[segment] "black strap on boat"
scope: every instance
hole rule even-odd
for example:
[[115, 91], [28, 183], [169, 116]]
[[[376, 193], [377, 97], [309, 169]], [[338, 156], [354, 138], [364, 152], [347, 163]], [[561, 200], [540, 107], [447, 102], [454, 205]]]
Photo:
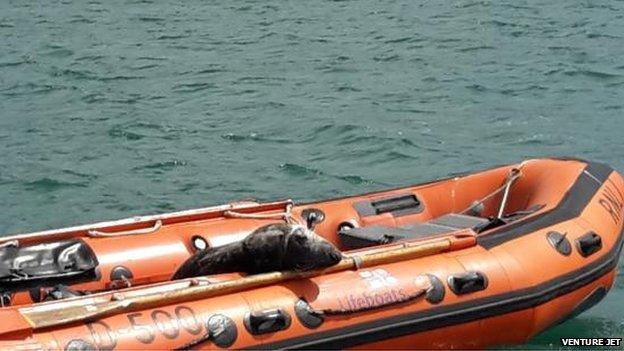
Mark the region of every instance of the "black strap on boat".
[[10, 306], [12, 301], [12, 295], [10, 291], [0, 291], [0, 307], [4, 308], [5, 307]]

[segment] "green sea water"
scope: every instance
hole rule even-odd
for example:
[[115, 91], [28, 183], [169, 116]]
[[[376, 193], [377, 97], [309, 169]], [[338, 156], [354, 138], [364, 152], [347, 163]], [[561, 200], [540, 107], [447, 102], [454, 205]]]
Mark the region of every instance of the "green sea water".
[[[624, 3], [617, 1], [229, 1], [12, 1], [0, 1], [0, 233], [16, 233], [136, 215], [198, 207], [251, 197], [267, 200], [289, 197], [304, 201], [416, 183], [446, 175], [534, 157], [570, 155], [608, 163], [620, 171], [624, 170], [623, 128], [624, 84]], [[560, 336], [624, 337], [624, 281], [620, 278], [607, 298], [599, 306], [535, 338], [526, 348], [559, 348]]]

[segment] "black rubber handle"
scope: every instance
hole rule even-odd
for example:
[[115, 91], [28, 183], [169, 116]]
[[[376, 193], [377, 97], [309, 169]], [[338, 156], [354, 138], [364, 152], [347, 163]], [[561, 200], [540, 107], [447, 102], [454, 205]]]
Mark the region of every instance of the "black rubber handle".
[[455, 294], [460, 295], [474, 292], [486, 289], [488, 284], [487, 277], [483, 273], [476, 271], [470, 271], [449, 276], [448, 280], [448, 284], [450, 288]]
[[377, 215], [389, 212], [404, 210], [411, 208], [416, 208], [420, 206], [420, 202], [415, 195], [408, 195], [385, 199], [372, 202], [372, 205]]
[[313, 230], [316, 225], [320, 223], [325, 219], [325, 215], [324, 212], [318, 209], [314, 208], [310, 208], [308, 209], [304, 209], [302, 212], [301, 216], [306, 220], [307, 228], [311, 230]]
[[593, 232], [588, 232], [576, 240], [577, 248], [580, 254], [584, 257], [590, 256], [592, 254], [598, 251], [602, 248], [602, 242], [601, 238], [597, 233]]
[[250, 333], [256, 335], [270, 333], [286, 329], [291, 325], [291, 318], [288, 313], [281, 309], [270, 309], [272, 310], [257, 311], [248, 313], [244, 322], [245, 326]]

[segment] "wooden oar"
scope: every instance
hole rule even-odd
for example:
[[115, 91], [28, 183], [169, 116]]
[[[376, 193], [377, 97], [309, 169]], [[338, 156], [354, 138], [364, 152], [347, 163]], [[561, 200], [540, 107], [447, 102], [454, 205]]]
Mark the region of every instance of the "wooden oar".
[[237, 292], [248, 289], [262, 287], [291, 280], [306, 278], [358, 268], [362, 268], [401, 261], [436, 254], [452, 248], [450, 239], [445, 239], [411, 246], [401, 247], [380, 252], [345, 257], [338, 264], [323, 270], [300, 272], [293, 271], [265, 273], [207, 285], [191, 286], [177, 290], [152, 293], [145, 295], [126, 298], [120, 293], [113, 294], [110, 301], [102, 302], [95, 302], [93, 304], [64, 306], [46, 305], [19, 308], [20, 313], [31, 325], [34, 330], [62, 325], [70, 323], [88, 321], [123, 312], [127, 312], [201, 299]]

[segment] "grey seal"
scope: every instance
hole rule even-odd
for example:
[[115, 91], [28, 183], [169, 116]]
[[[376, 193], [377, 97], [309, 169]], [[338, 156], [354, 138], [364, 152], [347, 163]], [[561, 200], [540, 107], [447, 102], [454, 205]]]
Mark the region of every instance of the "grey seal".
[[255, 274], [267, 272], [292, 270], [299, 271], [304, 271], [323, 268], [337, 264], [342, 258], [341, 252], [332, 244], [317, 234], [301, 225], [278, 223], [263, 226], [255, 230], [242, 240], [221, 246], [198, 251], [179, 267], [172, 279], [181, 279], [197, 276], [236, 272]]

